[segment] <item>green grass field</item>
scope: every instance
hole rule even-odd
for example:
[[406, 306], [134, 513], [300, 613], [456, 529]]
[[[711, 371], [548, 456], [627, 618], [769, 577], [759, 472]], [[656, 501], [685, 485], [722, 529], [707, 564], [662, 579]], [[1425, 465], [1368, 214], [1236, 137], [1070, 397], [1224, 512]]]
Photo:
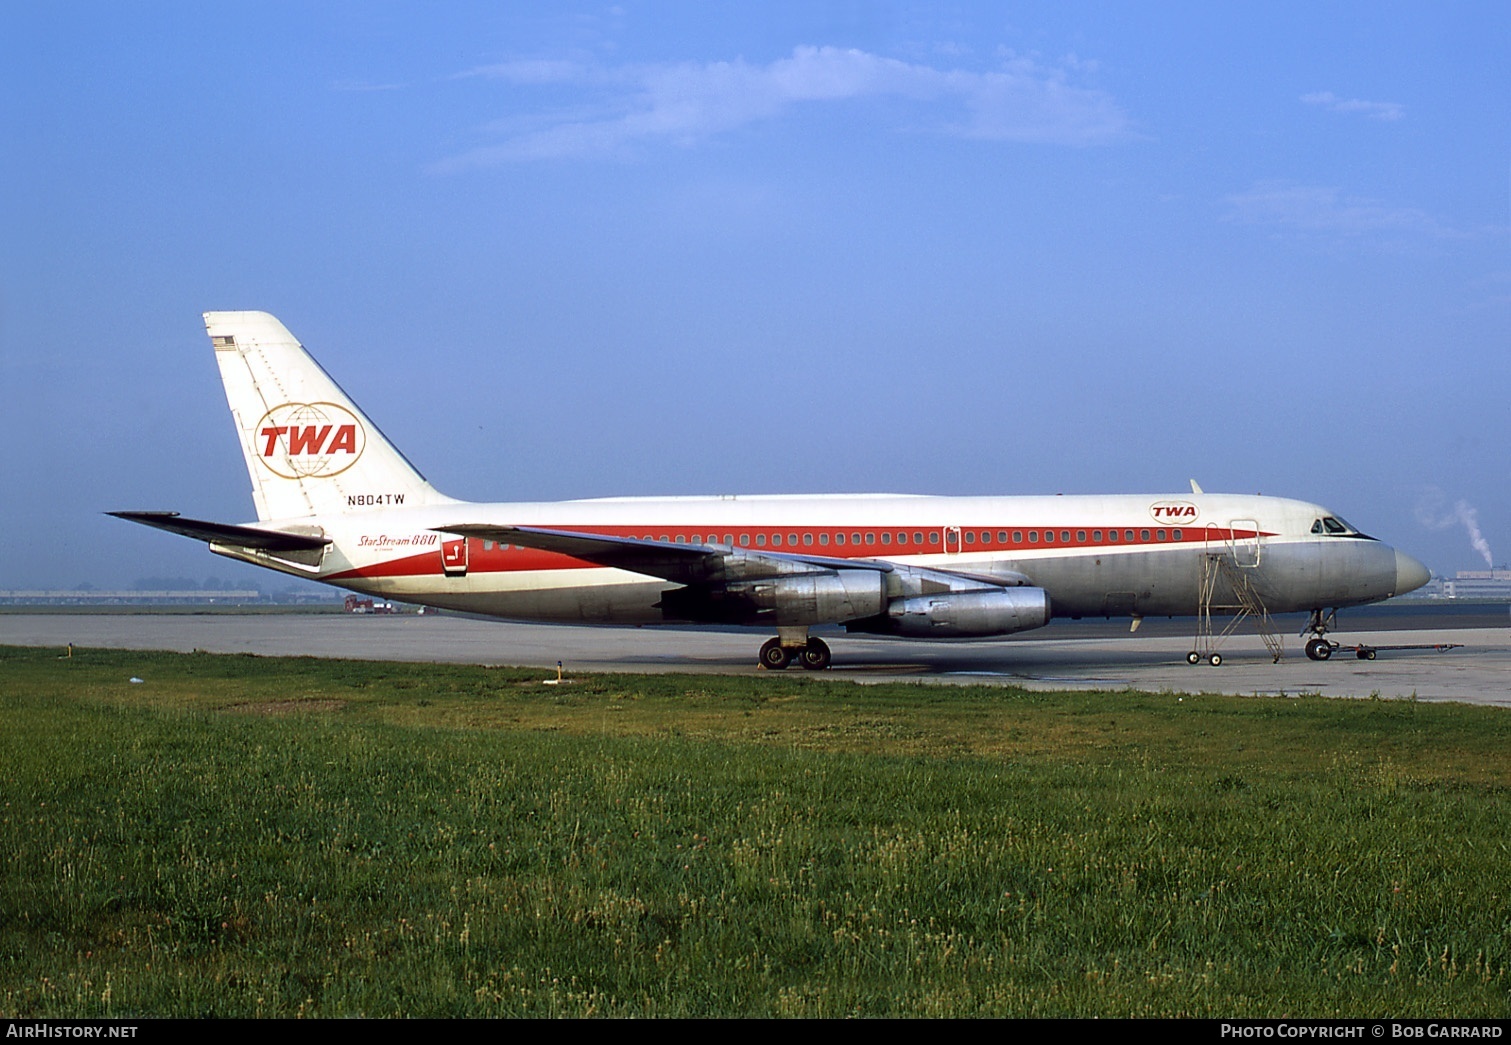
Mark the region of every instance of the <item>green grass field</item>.
[[814, 677], [597, 676], [549, 687], [531, 670], [222, 656], [0, 648], [0, 854], [0, 1016], [978, 1015], [1505, 1016], [1511, 1013], [1510, 717], [1500, 709], [1415, 703], [1128, 693], [1031, 694], [1014, 688], [851, 684]]

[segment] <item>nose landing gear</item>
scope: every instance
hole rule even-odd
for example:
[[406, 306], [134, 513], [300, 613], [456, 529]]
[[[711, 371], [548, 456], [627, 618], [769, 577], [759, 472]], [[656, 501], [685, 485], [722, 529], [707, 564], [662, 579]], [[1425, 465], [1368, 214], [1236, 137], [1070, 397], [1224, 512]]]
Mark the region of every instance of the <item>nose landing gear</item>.
[[1338, 647], [1324, 636], [1333, 625], [1336, 615], [1336, 608], [1325, 613], [1320, 607], [1312, 610], [1307, 626], [1301, 631], [1303, 636], [1310, 633], [1313, 637], [1305, 643], [1305, 656], [1314, 661], [1325, 661], [1331, 658], [1333, 651]]

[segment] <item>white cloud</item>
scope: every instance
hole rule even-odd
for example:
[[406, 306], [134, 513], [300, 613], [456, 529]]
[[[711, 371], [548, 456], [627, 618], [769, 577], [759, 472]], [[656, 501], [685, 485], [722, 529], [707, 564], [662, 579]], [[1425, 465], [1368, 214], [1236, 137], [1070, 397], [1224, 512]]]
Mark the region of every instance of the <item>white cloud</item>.
[[580, 63], [566, 60], [520, 60], [473, 68], [457, 75], [458, 79], [473, 77], [507, 80], [514, 83], [535, 84], [570, 82], [582, 79], [589, 72], [589, 68]]
[[365, 81], [342, 80], [330, 84], [333, 90], [345, 92], [384, 92], [404, 89], [407, 85], [403, 83], [376, 83]]
[[1338, 188], [1301, 185], [1285, 182], [1260, 182], [1248, 191], [1228, 196], [1226, 201], [1231, 205], [1230, 219], [1250, 224], [1279, 226], [1301, 231], [1358, 236], [1379, 233], [1404, 233], [1435, 238], [1459, 238], [1465, 234], [1444, 225], [1426, 212], [1413, 208], [1393, 207], [1376, 200], [1345, 195]]
[[563, 61], [520, 61], [471, 70], [464, 75], [500, 79], [516, 85], [569, 84], [603, 93], [591, 115], [533, 120], [534, 128], [503, 133], [502, 140], [442, 162], [438, 170], [546, 158], [613, 155], [656, 142], [687, 145], [755, 122], [776, 119], [794, 106], [885, 99], [910, 102], [908, 125], [970, 139], [1092, 146], [1131, 137], [1129, 118], [1106, 92], [1070, 84], [1067, 74], [1084, 63], [1058, 68], [1017, 57], [988, 73], [938, 68], [855, 50], [830, 47], [799, 47], [789, 56], [764, 65], [739, 61], [603, 68]]
[[1405, 114], [1404, 105], [1392, 102], [1377, 102], [1358, 99], [1345, 99], [1326, 91], [1311, 93], [1301, 96], [1300, 100], [1304, 103], [1324, 107], [1331, 111], [1344, 114], [1360, 114], [1372, 119], [1384, 121], [1395, 121], [1403, 118]]

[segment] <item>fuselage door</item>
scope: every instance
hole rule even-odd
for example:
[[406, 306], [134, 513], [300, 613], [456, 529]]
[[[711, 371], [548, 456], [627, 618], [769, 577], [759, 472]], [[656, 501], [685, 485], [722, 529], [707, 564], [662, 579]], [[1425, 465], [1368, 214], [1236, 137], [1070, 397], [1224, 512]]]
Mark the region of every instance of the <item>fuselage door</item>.
[[1257, 521], [1249, 519], [1232, 520], [1229, 527], [1229, 550], [1235, 564], [1240, 567], [1249, 568], [1258, 567], [1261, 556], [1261, 540]]
[[961, 527], [957, 526], [948, 526], [944, 528], [944, 539], [945, 551], [950, 554], [958, 554], [961, 550]]

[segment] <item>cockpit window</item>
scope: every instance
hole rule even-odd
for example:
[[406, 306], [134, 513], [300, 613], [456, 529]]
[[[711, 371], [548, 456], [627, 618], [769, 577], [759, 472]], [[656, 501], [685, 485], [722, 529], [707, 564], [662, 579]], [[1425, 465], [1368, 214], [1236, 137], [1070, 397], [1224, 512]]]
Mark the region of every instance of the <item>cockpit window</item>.
[[1311, 533], [1321, 535], [1344, 535], [1358, 532], [1340, 518], [1332, 516], [1327, 516], [1315, 520], [1311, 528]]

